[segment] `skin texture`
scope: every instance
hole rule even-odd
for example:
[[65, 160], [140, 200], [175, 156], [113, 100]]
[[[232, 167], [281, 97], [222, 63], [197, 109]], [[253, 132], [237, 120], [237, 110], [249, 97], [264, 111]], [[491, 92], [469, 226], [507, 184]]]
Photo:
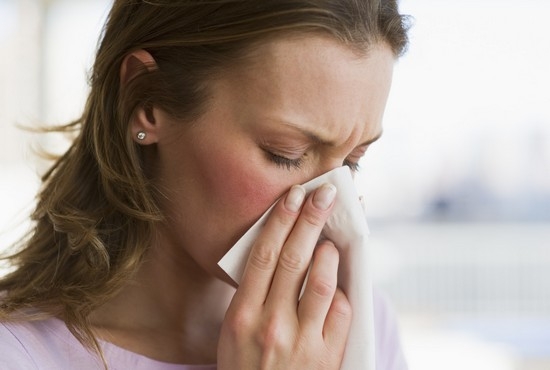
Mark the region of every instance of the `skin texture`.
[[[148, 136], [138, 143], [144, 145], [146, 162], [156, 185], [162, 192], [161, 207], [166, 215], [166, 222], [160, 226], [146, 262], [133, 282], [93, 316], [94, 327], [100, 337], [131, 350], [162, 361], [181, 363], [218, 363], [219, 369], [339, 369], [352, 314], [345, 296], [336, 287], [338, 252], [330, 242], [324, 242], [315, 249], [320, 232], [331, 211], [334, 188], [326, 184], [304, 200], [303, 188], [294, 186], [344, 164], [354, 165], [365, 152], [369, 144], [380, 136], [383, 113], [390, 87], [394, 58], [390, 49], [384, 45], [375, 45], [366, 56], [359, 57], [348, 48], [331, 39], [314, 35], [269, 41], [257, 49], [251, 62], [226, 72], [210, 84], [212, 96], [206, 113], [194, 124], [178, 122], [159, 109], [137, 112], [131, 124], [132, 135], [144, 130]], [[236, 291], [216, 263], [270, 205], [281, 198], [254, 247], [240, 287]], [[122, 69], [122, 81], [138, 64], [152, 62], [146, 51], [137, 51], [127, 58]], [[303, 298], [298, 302], [298, 294], [313, 255], [313, 266]]]

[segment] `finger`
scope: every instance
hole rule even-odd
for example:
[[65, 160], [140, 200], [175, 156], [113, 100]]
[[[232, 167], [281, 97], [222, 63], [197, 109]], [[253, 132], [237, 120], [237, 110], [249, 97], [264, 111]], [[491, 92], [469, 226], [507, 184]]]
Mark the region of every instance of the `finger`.
[[343, 354], [351, 325], [352, 313], [351, 306], [343, 291], [339, 288], [337, 288], [326, 318], [323, 334], [327, 348], [332, 348], [336, 353]]
[[339, 255], [335, 246], [329, 241], [325, 241], [318, 245], [315, 251], [312, 265], [307, 279], [306, 286], [298, 307], [298, 316], [301, 328], [306, 332], [312, 335], [322, 335], [326, 318], [334, 297], [337, 285], [337, 278]]
[[336, 193], [336, 188], [331, 184], [324, 184], [316, 190], [307, 200], [298, 219], [283, 248], [281, 251], [277, 267], [268, 299], [268, 304], [271, 299], [277, 307], [281, 302], [292, 302], [294, 307], [296, 306], [299, 294], [316, 245], [320, 234], [330, 214]]
[[295, 185], [289, 191], [285, 197], [279, 201], [273, 209], [252, 248], [243, 274], [239, 288], [235, 295], [234, 300], [243, 300], [249, 304], [259, 305], [264, 303], [269, 291], [282, 247], [289, 235], [297, 219], [305, 197], [305, 191], [303, 187], [299, 185]]

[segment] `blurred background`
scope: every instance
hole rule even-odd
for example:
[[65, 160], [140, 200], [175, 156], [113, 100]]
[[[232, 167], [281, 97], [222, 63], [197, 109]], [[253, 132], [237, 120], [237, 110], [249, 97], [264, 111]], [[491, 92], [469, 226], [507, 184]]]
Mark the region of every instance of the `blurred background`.
[[[393, 87], [386, 112], [384, 138], [371, 147], [356, 181], [360, 192], [366, 197], [374, 260], [374, 276], [377, 284], [392, 301], [400, 321], [405, 350], [412, 370], [546, 370], [550, 369], [550, 33], [547, 27], [550, 2], [543, 0], [467, 0], [456, 2], [437, 0], [401, 0], [401, 11], [414, 17], [410, 50], [396, 65]], [[86, 78], [110, 0], [0, 0], [0, 128], [0, 249], [4, 249], [29, 227], [26, 219], [39, 183], [37, 174], [43, 171], [46, 163], [37, 159], [32, 147], [41, 146], [61, 153], [67, 145], [61, 138], [44, 137], [21, 130], [16, 125], [60, 124], [79, 117], [87, 92]]]

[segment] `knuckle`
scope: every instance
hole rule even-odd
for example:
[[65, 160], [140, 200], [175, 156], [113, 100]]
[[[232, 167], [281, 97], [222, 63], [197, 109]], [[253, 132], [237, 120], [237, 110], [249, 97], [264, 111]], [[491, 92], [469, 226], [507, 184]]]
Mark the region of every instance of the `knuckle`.
[[326, 221], [327, 215], [327, 214], [320, 212], [312, 207], [306, 207], [308, 208], [304, 208], [304, 210], [301, 215], [301, 219], [306, 223], [314, 227], [322, 227]]
[[323, 298], [328, 298], [333, 297], [336, 287], [335, 283], [325, 278], [317, 278], [310, 281], [310, 288], [313, 293]]
[[237, 339], [242, 337], [248, 333], [250, 329], [254, 324], [254, 316], [250, 309], [243, 308], [229, 312], [224, 321], [224, 325], [229, 332], [233, 338]]
[[287, 210], [284, 206], [283, 202], [280, 202], [277, 207], [274, 207], [270, 214], [268, 218], [268, 223], [276, 224], [276, 227], [281, 227], [289, 229], [293, 226], [300, 213], [294, 213]]
[[352, 315], [352, 309], [349, 301], [346, 296], [342, 293], [343, 294], [336, 294], [333, 300], [331, 309], [334, 314], [344, 319], [351, 319]]
[[277, 315], [272, 315], [265, 323], [261, 331], [258, 333], [257, 338], [258, 345], [265, 351], [273, 352], [278, 353], [282, 352], [287, 345], [288, 342], [287, 333], [283, 319]]
[[283, 212], [285, 213], [280, 213], [276, 215], [276, 220], [281, 226], [286, 228], [290, 228], [295, 224], [297, 217], [297, 215], [288, 213], [289, 212]]
[[287, 250], [283, 250], [279, 259], [279, 266], [285, 270], [291, 273], [302, 273], [303, 271], [309, 263], [309, 261], [306, 257], [295, 251]]
[[277, 263], [278, 257], [278, 251], [273, 248], [269, 247], [265, 242], [259, 242], [254, 248], [251, 254], [249, 263], [255, 267], [261, 270], [267, 270], [274, 269]]
[[339, 261], [339, 256], [340, 258], [339, 252], [337, 248], [332, 241], [325, 239], [321, 241], [320, 241], [315, 251], [315, 255], [319, 257], [320, 256], [327, 259], [327, 260], [336, 262], [337, 264]]

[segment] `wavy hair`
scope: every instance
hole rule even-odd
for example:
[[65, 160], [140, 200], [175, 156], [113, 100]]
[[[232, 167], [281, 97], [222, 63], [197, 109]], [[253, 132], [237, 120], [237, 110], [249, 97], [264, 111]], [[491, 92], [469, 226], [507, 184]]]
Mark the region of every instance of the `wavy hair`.
[[[316, 32], [328, 35], [362, 53], [368, 53], [369, 47], [377, 43], [387, 43], [397, 58], [406, 50], [408, 19], [400, 14], [395, 0], [115, 0], [102, 33], [89, 81], [91, 89], [82, 115], [78, 120], [57, 128], [61, 132], [77, 132], [71, 146], [42, 177], [42, 185], [32, 217], [33, 227], [28, 236], [19, 242], [17, 251], [6, 258], [13, 267], [12, 272], [0, 279], [0, 292], [4, 292], [0, 307], [0, 320], [37, 319], [47, 316], [57, 316], [65, 321], [69, 329], [83, 344], [100, 352], [88, 321], [91, 312], [115, 294], [139, 268], [151, 240], [154, 227], [163, 218], [157, 200], [160, 195], [152, 184], [142, 161], [140, 148], [131, 138], [129, 122], [137, 108], [155, 106], [186, 122], [193, 122], [208, 106], [208, 80], [237, 63], [242, 63], [255, 44], [290, 33]], [[120, 85], [120, 70], [124, 57], [138, 49], [146, 49], [158, 63], [153, 70], [144, 70], [124, 85]]]

